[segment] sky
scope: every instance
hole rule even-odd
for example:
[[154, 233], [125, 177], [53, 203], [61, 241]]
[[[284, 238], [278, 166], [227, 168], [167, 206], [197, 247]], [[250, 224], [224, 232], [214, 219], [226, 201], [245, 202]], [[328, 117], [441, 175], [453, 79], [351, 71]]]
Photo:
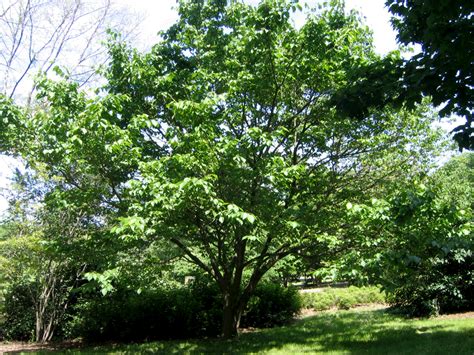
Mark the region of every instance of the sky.
[[[132, 43], [139, 48], [145, 49], [158, 40], [157, 33], [167, 28], [177, 20], [176, 0], [115, 0], [118, 4], [134, 12], [138, 13], [139, 17], [143, 18], [137, 29], [137, 35]], [[385, 0], [346, 0], [346, 7], [349, 9], [355, 9], [359, 11], [365, 19], [366, 24], [372, 29], [374, 37], [374, 43], [376, 51], [382, 55], [397, 48], [395, 33], [390, 24], [390, 16], [384, 5]], [[8, 190], [9, 182], [13, 169], [18, 168], [18, 163], [15, 159], [8, 157], [0, 156], [0, 215], [5, 211], [7, 204], [4, 194]], [[300, 27], [304, 20], [304, 14], [298, 14], [294, 16], [295, 25]], [[306, 1], [308, 6], [313, 7], [317, 5], [319, 1], [315, 0], [311, 1]], [[260, 0], [246, 0], [246, 2], [255, 5]]]
[[[140, 46], [156, 42], [158, 31], [165, 29], [172, 25], [177, 18], [176, 5], [176, 0], [116, 0], [120, 5], [131, 9], [141, 15], [143, 19], [138, 29], [140, 33], [137, 45]], [[390, 15], [384, 5], [385, 0], [346, 0], [346, 9], [357, 9], [365, 18], [366, 23], [374, 32], [374, 42], [376, 50], [379, 54], [384, 54], [397, 48], [395, 31], [391, 28], [390, 21]], [[300, 26], [304, 21], [304, 14], [299, 14], [294, 17], [295, 24]], [[322, 1], [314, 0], [303, 1], [310, 7], [313, 7]], [[245, 2], [254, 5], [258, 4], [260, 0], [245, 0]]]

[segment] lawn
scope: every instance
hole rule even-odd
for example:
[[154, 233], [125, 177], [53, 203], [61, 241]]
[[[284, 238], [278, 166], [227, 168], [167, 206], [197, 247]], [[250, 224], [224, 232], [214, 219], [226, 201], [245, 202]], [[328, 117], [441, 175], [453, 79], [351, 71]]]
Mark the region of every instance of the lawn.
[[230, 341], [216, 340], [165, 341], [139, 344], [98, 346], [72, 350], [67, 353], [80, 353], [103, 352], [119, 354], [136, 353], [164, 353], [168, 354], [197, 353], [250, 353], [291, 354], [297, 353], [366, 354], [474, 354], [474, 318], [455, 317], [411, 320], [390, 314], [383, 310], [352, 310], [322, 312], [316, 315], [300, 320], [288, 326], [240, 334], [238, 339]]

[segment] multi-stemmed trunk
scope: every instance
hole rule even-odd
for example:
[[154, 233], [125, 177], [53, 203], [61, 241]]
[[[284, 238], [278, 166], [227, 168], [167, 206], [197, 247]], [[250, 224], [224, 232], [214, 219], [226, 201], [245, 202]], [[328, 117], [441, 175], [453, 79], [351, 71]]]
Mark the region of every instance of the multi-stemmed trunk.
[[239, 327], [242, 314], [245, 305], [242, 305], [240, 298], [240, 294], [234, 295], [228, 293], [224, 295], [223, 313], [222, 332], [222, 336], [227, 339], [231, 338], [236, 336]]
[[238, 330], [240, 323], [241, 317], [250, 299], [253, 294], [258, 283], [269, 267], [262, 267], [255, 270], [243, 289], [241, 284], [243, 271], [243, 264], [240, 270], [237, 270], [232, 281], [224, 282], [226, 281], [220, 283], [223, 296], [223, 310], [222, 337], [228, 339], [237, 336]]

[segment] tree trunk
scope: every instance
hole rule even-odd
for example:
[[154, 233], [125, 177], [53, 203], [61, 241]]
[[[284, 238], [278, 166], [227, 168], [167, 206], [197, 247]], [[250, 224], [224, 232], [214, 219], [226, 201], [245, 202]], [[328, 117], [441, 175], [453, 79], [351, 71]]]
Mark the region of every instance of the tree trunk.
[[233, 284], [229, 285], [229, 283], [222, 288], [224, 297], [223, 317], [222, 330], [222, 338], [229, 339], [237, 336], [237, 332], [240, 324], [240, 320], [244, 310], [253, 294], [258, 283], [269, 268], [274, 265], [274, 261], [272, 264], [269, 264], [268, 268], [260, 268], [253, 273], [246, 287], [241, 291], [240, 282], [243, 269], [242, 267], [238, 273], [235, 273], [239, 276], [235, 278]]
[[243, 309], [239, 301], [239, 295], [233, 295], [229, 293], [224, 295], [223, 319], [222, 328], [222, 338], [229, 339], [237, 336], [237, 334]]

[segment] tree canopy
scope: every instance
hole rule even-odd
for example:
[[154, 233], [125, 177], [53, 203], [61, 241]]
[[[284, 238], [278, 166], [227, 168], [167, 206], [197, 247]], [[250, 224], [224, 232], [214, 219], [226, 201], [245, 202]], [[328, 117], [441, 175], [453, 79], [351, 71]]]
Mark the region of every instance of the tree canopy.
[[[22, 143], [16, 149], [42, 177], [51, 181], [43, 200], [48, 208], [67, 209], [80, 219], [81, 228], [92, 228], [98, 241], [116, 235], [122, 240], [159, 244], [168, 254], [179, 255], [209, 275], [219, 287], [223, 300], [223, 336], [230, 337], [235, 335], [244, 308], [260, 280], [274, 265], [287, 256], [307, 250], [322, 259], [348, 248], [345, 238], [353, 227], [345, 218], [347, 200], [362, 202], [384, 193], [383, 185], [421, 173], [430, 161], [438, 135], [429, 128], [434, 114], [424, 103], [409, 110], [386, 106], [366, 109], [362, 120], [349, 117], [335, 108], [335, 97], [349, 84], [359, 68], [381, 62], [381, 58], [374, 53], [369, 32], [354, 12], [346, 13], [342, 2], [336, 1], [309, 14], [306, 22], [299, 30], [293, 26], [290, 15], [299, 8], [295, 1], [264, 1], [255, 7], [236, 2], [202, 0], [179, 2], [179, 21], [162, 34], [162, 39], [148, 53], [141, 53], [125, 44], [119, 35], [113, 34], [108, 47], [112, 59], [105, 73], [106, 85], [96, 92], [84, 91], [65, 75], [63, 80], [39, 79], [36, 109], [18, 115]], [[4, 107], [11, 111], [11, 104], [6, 100]]]
[[474, 28], [472, 18], [474, 11], [474, 5], [472, 1], [466, 0], [423, 1], [403, 0], [387, 0], [386, 4], [393, 15], [392, 23], [398, 32], [398, 41], [403, 45], [416, 44], [421, 45], [421, 52], [415, 55], [406, 62], [404, 70], [404, 82], [409, 90], [420, 91], [432, 97], [434, 105], [444, 105], [440, 113], [444, 115], [454, 114], [465, 117], [466, 123], [456, 128], [454, 138], [461, 148], [474, 149], [474, 129], [473, 124], [474, 94]]
[[409, 108], [420, 102], [426, 97], [430, 97], [432, 104], [439, 107], [441, 118], [456, 115], [465, 118], [466, 122], [453, 130], [453, 137], [460, 149], [472, 149], [474, 145], [473, 124], [473, 75], [472, 70], [474, 62], [473, 44], [474, 32], [472, 24], [473, 5], [471, 1], [460, 0], [454, 1], [435, 1], [387, 0], [386, 4], [390, 12], [394, 15], [392, 22], [398, 33], [398, 42], [405, 46], [419, 44], [422, 50], [408, 59], [403, 59], [398, 51], [393, 52], [380, 60], [363, 63], [352, 71], [351, 78], [332, 99], [340, 113], [358, 119], [364, 119], [371, 109], [379, 109], [387, 106]]

